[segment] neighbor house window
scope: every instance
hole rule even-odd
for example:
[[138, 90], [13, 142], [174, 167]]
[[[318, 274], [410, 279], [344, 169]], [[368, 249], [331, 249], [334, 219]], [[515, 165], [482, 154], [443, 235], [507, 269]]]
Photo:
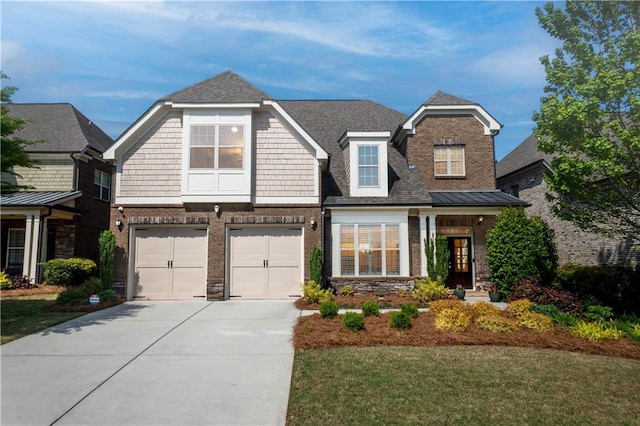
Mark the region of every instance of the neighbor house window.
[[190, 156], [189, 167], [193, 169], [243, 169], [244, 141], [244, 127], [240, 125], [191, 125], [190, 148]]
[[378, 149], [378, 145], [358, 145], [358, 185], [361, 187], [379, 187], [379, 170]]
[[22, 267], [24, 259], [25, 239], [25, 229], [8, 229], [7, 248], [7, 256], [5, 265], [6, 269], [12, 269]]
[[389, 225], [355, 225], [341, 225], [340, 230], [341, 245], [340, 258], [341, 269], [340, 274], [344, 276], [351, 275], [365, 276], [370, 275], [400, 275], [400, 267], [399, 224]]
[[435, 176], [465, 176], [464, 150], [464, 146], [460, 145], [454, 146], [434, 146], [434, 158]]
[[110, 185], [111, 177], [109, 174], [99, 170], [95, 170], [94, 177], [94, 196], [97, 198], [108, 201], [110, 200]]
[[519, 185], [517, 184], [511, 186], [511, 195], [513, 195], [515, 197], [519, 197]]

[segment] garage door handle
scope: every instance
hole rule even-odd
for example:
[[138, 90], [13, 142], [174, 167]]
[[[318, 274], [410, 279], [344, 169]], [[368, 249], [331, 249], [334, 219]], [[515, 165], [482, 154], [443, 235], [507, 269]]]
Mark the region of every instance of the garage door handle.
[[168, 259], [167, 263], [167, 267], [170, 268], [170, 262]]

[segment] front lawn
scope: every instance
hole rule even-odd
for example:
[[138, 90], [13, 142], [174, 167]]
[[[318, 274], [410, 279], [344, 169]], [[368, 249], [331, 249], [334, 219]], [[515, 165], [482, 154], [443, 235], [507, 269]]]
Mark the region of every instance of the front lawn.
[[17, 297], [1, 297], [0, 302], [0, 345], [30, 334], [38, 332], [52, 326], [86, 314], [86, 312], [45, 312], [43, 308], [54, 304], [57, 294], [37, 294], [37, 295]]
[[628, 359], [589, 355], [546, 349], [486, 346], [426, 347], [392, 347], [345, 347], [328, 349], [296, 350], [287, 418], [287, 425], [365, 424], [370, 425], [442, 424], [557, 424], [578, 425], [639, 424], [637, 398], [640, 393], [640, 361]]

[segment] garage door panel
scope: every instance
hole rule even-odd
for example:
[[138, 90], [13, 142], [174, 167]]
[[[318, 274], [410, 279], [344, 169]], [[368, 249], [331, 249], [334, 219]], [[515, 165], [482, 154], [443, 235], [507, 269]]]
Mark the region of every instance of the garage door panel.
[[262, 267], [234, 267], [231, 272], [232, 274], [232, 282], [230, 296], [235, 297], [242, 296], [240, 297], [250, 298], [263, 297], [267, 292], [265, 274], [266, 270]]
[[134, 297], [166, 298], [170, 297], [170, 284], [169, 280], [168, 269], [165, 265], [164, 269], [151, 267], [141, 267], [137, 269], [135, 278], [136, 284], [134, 287]]
[[301, 282], [299, 276], [300, 272], [298, 267], [272, 267], [270, 266], [268, 270], [269, 277], [268, 282], [268, 298], [279, 298], [298, 297], [301, 295], [300, 286]]
[[171, 292], [174, 299], [188, 299], [200, 297], [206, 297], [206, 286], [202, 285], [206, 281], [205, 270], [201, 267], [185, 267], [179, 268], [173, 267], [173, 283]]
[[270, 233], [268, 237], [268, 253], [269, 267], [290, 267], [295, 268], [299, 271], [302, 254], [301, 239], [301, 230], [297, 229], [285, 229], [283, 230], [275, 230]]
[[203, 252], [206, 257], [207, 249], [206, 229], [183, 230], [183, 234], [177, 234], [174, 236], [173, 259], [172, 268], [191, 267], [201, 268], [203, 264]]

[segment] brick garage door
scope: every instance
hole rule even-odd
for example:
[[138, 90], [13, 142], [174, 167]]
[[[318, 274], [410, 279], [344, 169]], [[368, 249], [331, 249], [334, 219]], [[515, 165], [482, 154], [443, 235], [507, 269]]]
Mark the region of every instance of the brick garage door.
[[182, 227], [151, 227], [135, 229], [135, 264], [133, 297], [149, 299], [183, 299], [206, 298], [207, 229]]
[[300, 296], [300, 285], [303, 279], [303, 267], [302, 228], [248, 228], [232, 228], [229, 233], [230, 243], [230, 296], [248, 299], [279, 299]]

